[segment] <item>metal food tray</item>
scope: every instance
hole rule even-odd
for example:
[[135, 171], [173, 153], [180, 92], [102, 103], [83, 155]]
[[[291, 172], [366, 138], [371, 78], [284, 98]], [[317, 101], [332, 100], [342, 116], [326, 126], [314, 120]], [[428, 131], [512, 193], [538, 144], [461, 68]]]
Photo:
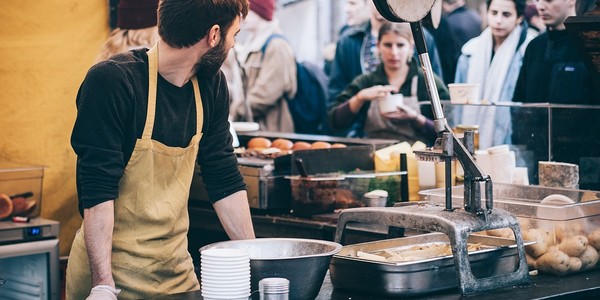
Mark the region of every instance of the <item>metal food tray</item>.
[[[333, 256], [330, 266], [330, 274], [332, 283], [335, 288], [345, 289], [367, 294], [391, 297], [419, 295], [458, 287], [458, 280], [452, 255], [442, 256], [407, 262], [388, 262], [372, 260], [356, 257], [355, 252], [360, 251], [370, 253], [382, 250], [414, 245], [434, 243], [449, 243], [447, 236], [442, 233], [430, 233], [422, 235], [344, 246], [340, 252]], [[517, 246], [513, 240], [489, 236], [471, 235], [467, 243], [481, 243], [483, 249], [470, 252], [468, 256], [473, 273], [477, 278], [481, 278], [514, 272], [518, 268], [519, 260], [517, 252]], [[525, 245], [529, 245], [533, 242], [525, 242]]]

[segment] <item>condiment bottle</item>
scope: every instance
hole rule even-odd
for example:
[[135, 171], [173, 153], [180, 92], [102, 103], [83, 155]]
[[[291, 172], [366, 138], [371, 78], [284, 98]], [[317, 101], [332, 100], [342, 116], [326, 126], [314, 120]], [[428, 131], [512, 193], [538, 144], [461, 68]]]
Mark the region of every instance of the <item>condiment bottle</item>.
[[289, 300], [289, 280], [285, 278], [270, 277], [272, 278], [265, 278], [259, 281], [259, 286], [260, 300]]

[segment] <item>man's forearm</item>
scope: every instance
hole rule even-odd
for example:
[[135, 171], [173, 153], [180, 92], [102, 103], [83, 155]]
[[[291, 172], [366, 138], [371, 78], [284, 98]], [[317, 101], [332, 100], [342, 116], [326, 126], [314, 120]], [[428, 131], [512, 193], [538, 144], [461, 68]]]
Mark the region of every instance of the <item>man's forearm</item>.
[[112, 273], [111, 265], [112, 247], [112, 239], [114, 224], [114, 201], [108, 201], [84, 210], [84, 233], [85, 243], [89, 260], [93, 286], [100, 285], [108, 285], [114, 287], [115, 285]]
[[240, 191], [218, 201], [213, 205], [221, 223], [230, 239], [234, 240], [241, 239], [250, 239], [255, 238], [255, 235], [252, 223], [247, 197], [246, 191]]

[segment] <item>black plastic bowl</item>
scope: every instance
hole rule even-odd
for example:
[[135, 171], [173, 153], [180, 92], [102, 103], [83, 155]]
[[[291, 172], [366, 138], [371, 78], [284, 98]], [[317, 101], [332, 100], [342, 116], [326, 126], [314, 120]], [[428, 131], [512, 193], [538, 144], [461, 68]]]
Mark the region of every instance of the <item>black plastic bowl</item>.
[[253, 292], [258, 290], [258, 283], [261, 279], [271, 277], [283, 277], [290, 281], [289, 299], [298, 300], [315, 299], [319, 292], [330, 263], [331, 257], [343, 248], [340, 244], [328, 241], [309, 239], [281, 238], [261, 238], [252, 240], [242, 240], [219, 242], [202, 247], [199, 252], [207, 249], [224, 248], [244, 249], [248, 251], [250, 259], [251, 275], [251, 288]]

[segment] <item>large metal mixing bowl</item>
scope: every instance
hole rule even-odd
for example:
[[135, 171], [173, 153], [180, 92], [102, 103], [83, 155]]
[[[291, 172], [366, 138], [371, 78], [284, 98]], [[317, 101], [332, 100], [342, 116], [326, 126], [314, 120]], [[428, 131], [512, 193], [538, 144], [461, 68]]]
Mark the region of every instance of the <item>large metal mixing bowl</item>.
[[271, 277], [280, 277], [287, 278], [290, 282], [289, 300], [297, 300], [315, 299], [319, 292], [331, 260], [332, 256], [343, 248], [340, 244], [328, 241], [308, 239], [284, 238], [261, 238], [252, 240], [242, 240], [219, 242], [202, 247], [199, 252], [207, 249], [226, 248], [245, 249], [249, 252], [251, 271], [251, 285], [252, 291], [258, 291], [258, 283], [261, 279]]

